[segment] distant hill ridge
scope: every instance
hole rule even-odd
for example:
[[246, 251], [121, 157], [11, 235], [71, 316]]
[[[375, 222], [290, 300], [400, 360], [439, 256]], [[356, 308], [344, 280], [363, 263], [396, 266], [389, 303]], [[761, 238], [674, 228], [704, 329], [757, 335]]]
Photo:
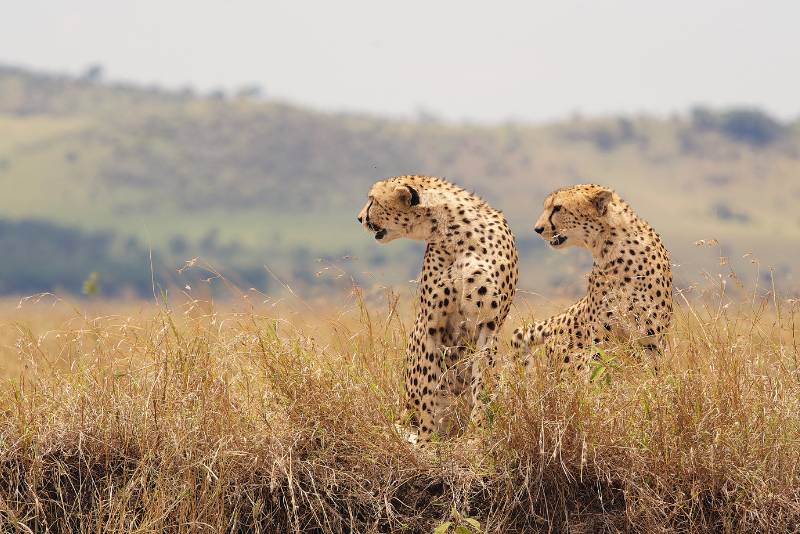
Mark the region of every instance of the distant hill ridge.
[[[800, 240], [800, 222], [796, 208], [800, 198], [800, 124], [780, 122], [754, 109], [713, 110], [698, 108], [680, 117], [661, 119], [647, 116], [586, 119], [575, 117], [562, 123], [542, 125], [510, 123], [487, 125], [446, 123], [430, 117], [404, 121], [363, 115], [324, 113], [254, 97], [258, 91], [227, 97], [103, 82], [101, 72], [89, 71], [79, 78], [0, 67], [0, 220], [36, 219], [86, 232], [105, 232], [114, 237], [108, 255], [119, 254], [132, 239], [143, 250], [153, 246], [168, 264], [199, 255], [253, 273], [266, 262], [305, 284], [317, 285], [315, 258], [354, 255], [362, 261], [353, 271], [377, 270], [390, 281], [406, 281], [419, 261], [404, 245], [377, 247], [353, 221], [368, 186], [380, 177], [410, 173], [440, 174], [476, 191], [507, 213], [520, 240], [526, 267], [522, 281], [534, 286], [570, 283], [575, 276], [560, 269], [537, 269], [544, 262], [576, 264], [575, 257], [548, 252], [529, 230], [546, 192], [565, 184], [590, 181], [612, 185], [664, 234], [676, 257], [695, 273], [714, 264], [709, 253], [699, 254], [692, 244], [699, 239], [717, 238], [731, 258], [752, 251], [790, 286], [797, 285], [793, 270], [800, 254], [786, 245]], [[4, 273], [0, 291], [13, 292], [16, 286]]]

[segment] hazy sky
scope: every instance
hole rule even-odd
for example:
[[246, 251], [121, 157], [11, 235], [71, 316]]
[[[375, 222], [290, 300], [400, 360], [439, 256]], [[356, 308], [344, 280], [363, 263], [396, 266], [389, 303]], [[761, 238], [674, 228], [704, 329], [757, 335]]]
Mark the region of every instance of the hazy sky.
[[404, 114], [423, 108], [453, 119], [502, 120], [510, 118], [544, 120], [580, 112], [587, 115], [643, 111], [665, 114], [699, 103], [714, 105], [757, 105], [785, 118], [800, 117], [800, 1], [672, 0], [478, 2], [441, 0], [390, 2], [379, 0], [286, 1], [120, 0], [24, 0], [6, 3], [0, 23], [0, 62], [74, 73], [97, 61], [105, 66], [108, 78], [177, 87], [190, 84], [201, 90], [217, 87], [234, 88], [251, 82], [263, 85], [267, 95], [323, 108]]

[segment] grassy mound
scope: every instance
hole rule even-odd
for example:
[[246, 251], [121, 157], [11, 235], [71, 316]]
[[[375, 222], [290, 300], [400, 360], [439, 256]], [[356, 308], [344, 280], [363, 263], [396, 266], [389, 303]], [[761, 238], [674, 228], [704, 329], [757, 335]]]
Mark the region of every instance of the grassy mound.
[[0, 516], [5, 530], [32, 531], [174, 532], [192, 531], [329, 532], [518, 532], [547, 529], [594, 532], [605, 529], [647, 531], [785, 531], [800, 525], [800, 373], [797, 345], [797, 302], [771, 298], [711, 299], [680, 305], [670, 351], [655, 366], [629, 361], [625, 354], [613, 354], [596, 381], [558, 380], [542, 365], [526, 376], [508, 357], [494, 384], [490, 429], [466, 431], [423, 450], [414, 449], [394, 432], [409, 315], [390, 297], [388, 306], [368, 306], [356, 295], [336, 309], [302, 304], [296, 311], [250, 301], [221, 309], [193, 299], [177, 307], [119, 303], [90, 306], [92, 312], [28, 302], [0, 320], [0, 359], [7, 377], [0, 393]]

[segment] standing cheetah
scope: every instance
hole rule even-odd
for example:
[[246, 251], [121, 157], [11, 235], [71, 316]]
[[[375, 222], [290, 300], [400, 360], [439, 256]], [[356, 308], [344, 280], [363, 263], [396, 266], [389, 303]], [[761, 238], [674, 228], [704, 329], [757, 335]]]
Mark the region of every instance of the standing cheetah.
[[664, 350], [664, 335], [670, 324], [672, 316], [672, 278], [669, 254], [655, 230], [637, 215], [616, 193], [602, 186], [587, 184], [559, 189], [548, 196], [534, 230], [554, 248], [560, 249], [572, 246], [590, 249], [593, 257], [593, 267], [590, 274], [587, 294], [564, 312], [515, 331], [512, 338], [512, 345], [518, 349], [544, 343], [547, 357], [572, 364], [579, 370], [586, 368], [587, 361], [594, 353], [592, 347], [612, 340], [623, 341], [633, 340], [649, 352]]
[[427, 241], [419, 282], [418, 313], [407, 348], [405, 375], [405, 408], [413, 418], [419, 443], [429, 441], [432, 433], [440, 431], [453, 399], [471, 389], [467, 401], [471, 408], [471, 422], [482, 425], [485, 412], [482, 401], [485, 372], [494, 365], [495, 337], [509, 312], [517, 281], [517, 251], [514, 238], [502, 213], [490, 207], [482, 199], [440, 178], [424, 176], [400, 176], [378, 182], [369, 190], [368, 199], [357, 220], [375, 234], [375, 239], [384, 244], [400, 237]]

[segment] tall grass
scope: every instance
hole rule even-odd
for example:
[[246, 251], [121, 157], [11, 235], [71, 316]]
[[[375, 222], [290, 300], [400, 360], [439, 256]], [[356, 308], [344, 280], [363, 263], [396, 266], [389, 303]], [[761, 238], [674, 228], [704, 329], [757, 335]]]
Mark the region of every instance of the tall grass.
[[380, 304], [355, 292], [337, 308], [302, 304], [295, 308], [253, 302], [257, 294], [223, 306], [190, 299], [180, 305], [112, 303], [80, 309], [63, 302], [28, 302], [0, 319], [0, 355], [7, 377], [0, 393], [0, 517], [5, 531], [166, 532], [431, 532], [435, 527], [492, 532], [633, 530], [638, 531], [790, 531], [800, 529], [800, 366], [798, 362], [798, 304], [767, 293], [728, 300], [724, 293], [680, 299], [669, 351], [656, 362], [640, 363], [620, 352], [599, 381], [559, 379], [542, 364], [526, 375], [502, 347], [501, 367], [494, 384], [489, 428], [441, 440], [425, 450], [415, 449], [395, 433], [405, 342], [411, 315], [391, 292]]

